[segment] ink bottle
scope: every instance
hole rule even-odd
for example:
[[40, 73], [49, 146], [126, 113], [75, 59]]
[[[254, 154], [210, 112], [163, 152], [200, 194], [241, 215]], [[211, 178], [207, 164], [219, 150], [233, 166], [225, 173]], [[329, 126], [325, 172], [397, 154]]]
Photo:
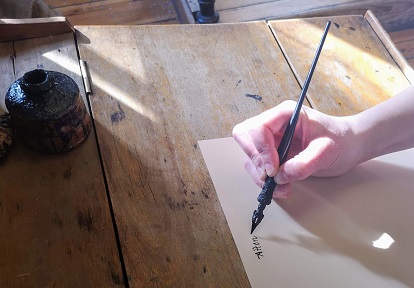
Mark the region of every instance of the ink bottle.
[[11, 116], [11, 121], [16, 132], [26, 146], [36, 152], [47, 154], [54, 154], [66, 152], [78, 146], [85, 141], [89, 134], [91, 129], [91, 120], [80, 93], [79, 87], [74, 80], [65, 74], [59, 72], [38, 69], [27, 72], [22, 77], [13, 83], [7, 91], [5, 101], [6, 107]]

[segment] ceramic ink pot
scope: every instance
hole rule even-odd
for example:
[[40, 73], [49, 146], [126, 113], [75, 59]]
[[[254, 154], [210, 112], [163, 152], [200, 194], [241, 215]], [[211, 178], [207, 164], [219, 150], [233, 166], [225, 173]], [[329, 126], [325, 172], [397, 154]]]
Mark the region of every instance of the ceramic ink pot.
[[7, 108], [11, 116], [12, 123], [14, 128], [23, 141], [26, 146], [35, 151], [48, 154], [55, 154], [68, 151], [78, 146], [86, 139], [90, 132], [91, 128], [90, 118], [80, 93], [79, 88], [72, 78], [62, 73], [37, 69], [27, 72], [26, 74], [11, 85], [6, 95], [5, 102]]

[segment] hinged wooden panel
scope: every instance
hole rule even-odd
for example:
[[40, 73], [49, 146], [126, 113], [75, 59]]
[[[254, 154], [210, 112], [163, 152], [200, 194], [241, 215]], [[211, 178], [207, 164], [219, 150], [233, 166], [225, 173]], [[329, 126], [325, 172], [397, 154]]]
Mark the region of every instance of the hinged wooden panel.
[[[0, 164], [0, 287], [118, 287], [123, 285], [123, 276], [101, 168], [93, 132], [85, 143], [75, 150], [65, 154], [52, 156], [35, 154], [23, 147], [18, 139], [8, 158]], [[62, 72], [70, 76], [81, 86], [80, 75], [73, 33], [14, 42], [16, 78], [21, 77], [25, 72], [38, 68]], [[10, 57], [10, 42], [0, 43], [0, 71], [4, 72], [2, 79], [7, 79], [2, 86], [1, 99], [3, 103], [8, 86], [15, 80]], [[83, 87], [79, 86], [82, 94]]]
[[6, 41], [26, 39], [30, 39], [38, 37], [43, 37], [51, 35], [63, 34], [73, 31], [71, 26], [64, 17], [51, 17], [49, 18], [42, 18], [20, 19], [0, 19], [0, 42]]
[[407, 79], [364, 17], [359, 16], [332, 17], [271, 21], [270, 25], [273, 30], [299, 81], [302, 85], [305, 79], [327, 21], [331, 20], [332, 24], [323, 49], [308, 92], [308, 98], [312, 106], [318, 110], [333, 115], [348, 115], [357, 113], [391, 97], [411, 85]]
[[[197, 140], [230, 136], [234, 124], [261, 112], [287, 99], [297, 99], [300, 93], [299, 87], [269, 29], [264, 22], [232, 25], [199, 25], [127, 27], [76, 27], [81, 58], [87, 60], [94, 92], [90, 97], [116, 219], [127, 272], [131, 285], [142, 287], [247, 287], [249, 284], [234, 243], [197, 144]], [[245, 94], [261, 96], [263, 100], [257, 100]]]
[[[364, 17], [370, 25], [373, 30], [377, 35], [380, 40], [388, 51], [390, 55], [395, 62], [401, 70], [405, 75], [410, 83], [414, 85], [414, 71], [412, 67], [408, 62], [411, 58], [410, 51], [405, 51], [405, 46], [397, 42], [392, 42], [399, 38], [397, 35], [393, 34], [393, 40], [384, 29], [381, 24], [376, 17], [372, 12], [368, 10], [365, 14]], [[410, 38], [409, 36], [407, 39], [403, 39], [403, 42], [407, 41], [409, 44]], [[413, 33], [409, 33], [410, 30], [407, 30], [408, 34], [413, 38]]]

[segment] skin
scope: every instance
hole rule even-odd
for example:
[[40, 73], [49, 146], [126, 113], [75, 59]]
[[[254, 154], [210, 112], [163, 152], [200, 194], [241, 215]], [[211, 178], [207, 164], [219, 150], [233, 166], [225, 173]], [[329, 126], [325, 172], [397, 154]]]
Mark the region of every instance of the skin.
[[302, 180], [310, 176], [326, 177], [341, 175], [356, 165], [382, 155], [414, 147], [414, 86], [411, 86], [388, 100], [358, 114], [345, 117], [337, 117], [324, 114], [308, 107], [303, 106], [298, 121], [287, 161], [279, 168], [279, 159], [277, 149], [288, 121], [296, 105], [295, 101], [286, 101], [275, 107], [263, 113], [236, 125], [233, 130], [233, 136], [249, 158], [245, 161], [245, 168], [258, 186], [263, 186], [266, 175], [273, 177], [278, 184], [273, 194], [274, 198], [287, 198], [291, 190], [290, 182]]

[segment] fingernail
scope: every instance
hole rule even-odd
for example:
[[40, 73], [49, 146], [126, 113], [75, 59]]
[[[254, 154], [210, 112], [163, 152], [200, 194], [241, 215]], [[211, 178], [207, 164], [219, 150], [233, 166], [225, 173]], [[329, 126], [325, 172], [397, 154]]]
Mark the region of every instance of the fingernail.
[[267, 163], [264, 164], [266, 170], [266, 174], [269, 175], [269, 176], [274, 174], [274, 168], [272, 164], [271, 166], [271, 164], [267, 162]]
[[277, 173], [274, 177], [274, 179], [277, 184], [281, 184], [282, 182], [280, 178], [280, 173]]
[[276, 183], [279, 184], [286, 184], [290, 182], [291, 182], [287, 177], [286, 173], [280, 169], [277, 173], [274, 178]]

